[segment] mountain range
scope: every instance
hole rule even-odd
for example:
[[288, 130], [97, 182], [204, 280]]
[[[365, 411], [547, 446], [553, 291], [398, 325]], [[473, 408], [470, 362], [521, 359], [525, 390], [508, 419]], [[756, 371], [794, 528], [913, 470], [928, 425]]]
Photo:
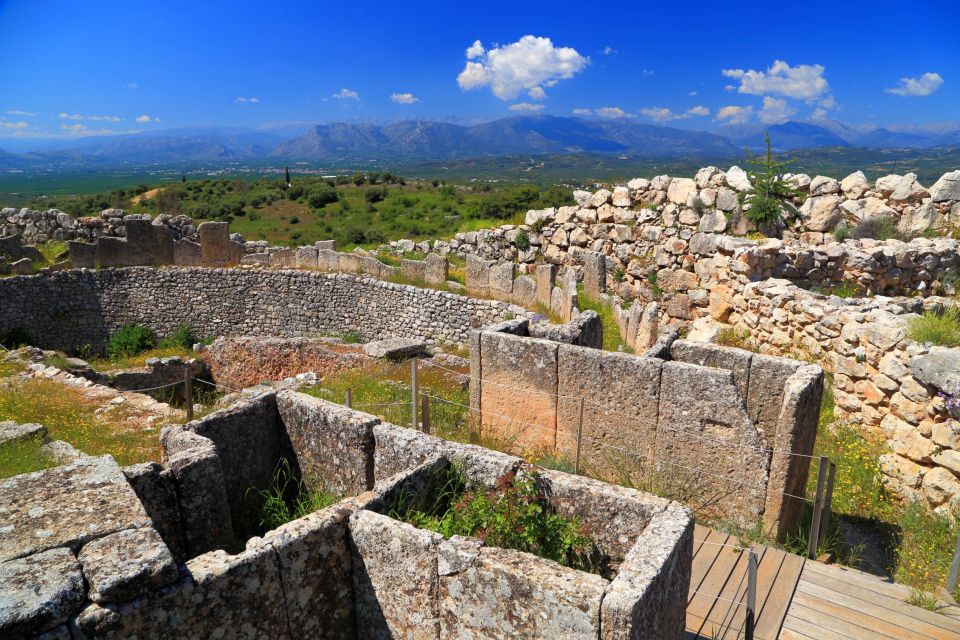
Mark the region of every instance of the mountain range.
[[688, 130], [627, 120], [603, 120], [539, 115], [510, 117], [471, 125], [421, 120], [400, 121], [384, 125], [345, 123], [314, 125], [273, 125], [260, 128], [184, 128], [145, 133], [87, 137], [56, 145], [49, 141], [27, 152], [11, 153], [0, 150], [0, 171], [66, 170], [125, 165], [227, 164], [236, 162], [291, 163], [351, 163], [371, 161], [449, 160], [509, 155], [574, 154], [596, 154], [635, 158], [742, 158], [744, 147], [753, 150], [764, 148], [764, 133], [769, 134], [774, 150], [783, 151], [829, 148], [927, 148], [960, 145], [960, 122], [917, 127], [886, 128], [849, 124], [833, 120], [812, 122], [791, 121], [773, 125], [725, 126], [714, 132]]

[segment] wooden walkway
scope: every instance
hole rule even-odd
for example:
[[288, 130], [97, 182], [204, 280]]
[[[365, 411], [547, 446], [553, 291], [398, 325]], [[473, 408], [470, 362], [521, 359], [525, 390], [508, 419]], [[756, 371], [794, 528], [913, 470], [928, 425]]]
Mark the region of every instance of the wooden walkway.
[[[691, 583], [687, 611], [687, 640], [702, 638], [706, 640], [742, 638], [745, 615], [744, 603], [747, 589], [747, 570], [748, 554], [741, 552], [739, 539], [716, 530], [696, 525]], [[780, 631], [803, 568], [804, 561], [802, 557], [757, 544], [754, 549], [758, 557], [755, 639], [776, 640]]]
[[[755, 639], [764, 640], [960, 640], [960, 608], [953, 606], [935, 613], [907, 604], [910, 588], [856, 570], [809, 561], [799, 556], [761, 545], [752, 547], [758, 558]], [[747, 554], [741, 551], [739, 538], [697, 524], [695, 531], [694, 555], [687, 611], [687, 640], [735, 639], [744, 637]]]

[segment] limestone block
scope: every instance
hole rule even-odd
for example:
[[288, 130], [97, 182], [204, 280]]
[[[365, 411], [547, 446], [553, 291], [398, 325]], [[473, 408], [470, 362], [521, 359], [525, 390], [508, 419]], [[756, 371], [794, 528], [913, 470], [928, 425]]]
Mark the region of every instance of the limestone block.
[[583, 276], [584, 292], [588, 298], [596, 301], [600, 299], [600, 294], [606, 291], [606, 259], [603, 254], [593, 251], [589, 251], [582, 254], [583, 266]]
[[[580, 396], [584, 397], [581, 448], [581, 458], [584, 468], [602, 474], [621, 466], [630, 467], [641, 461], [623, 454], [620, 449], [637, 452], [645, 456], [652, 456], [656, 437], [661, 360], [574, 346], [562, 345], [558, 352], [559, 404], [557, 414], [557, 451], [571, 459], [575, 457], [578, 427], [580, 423]], [[615, 412], [608, 411], [610, 407], [617, 407]]]
[[322, 271], [331, 272], [335, 272], [339, 271], [339, 254], [331, 249], [318, 249], [318, 269]]
[[363, 346], [363, 350], [366, 355], [375, 358], [383, 358], [397, 360], [404, 360], [414, 357], [422, 356], [427, 354], [427, 343], [421, 340], [406, 338], [392, 338], [384, 340], [376, 341], [367, 343]]
[[200, 244], [184, 239], [174, 241], [174, 264], [180, 266], [199, 266], [202, 262], [202, 253]]
[[495, 297], [507, 301], [511, 299], [515, 274], [515, 264], [512, 262], [502, 262], [491, 265], [489, 269], [490, 287], [490, 293]]
[[83, 574], [89, 585], [89, 598], [95, 602], [125, 602], [144, 594], [151, 590], [174, 582], [178, 577], [178, 569], [173, 557], [155, 529], [150, 527], [118, 532], [91, 542], [84, 546], [78, 557], [83, 569]]
[[380, 421], [373, 416], [302, 394], [289, 391], [282, 391], [277, 394], [277, 405], [279, 413], [293, 447], [297, 464], [304, 477], [319, 482], [327, 490], [342, 495], [356, 495], [372, 488], [374, 483], [374, 448], [373, 427]]
[[362, 273], [362, 269], [361, 256], [354, 254], [338, 253], [338, 269], [341, 273], [356, 274]]
[[468, 254], [466, 258], [466, 285], [468, 292], [474, 293], [478, 295], [488, 295], [490, 290], [490, 268], [492, 263], [473, 254]]
[[928, 500], [933, 506], [937, 506], [960, 494], [960, 481], [947, 469], [941, 467], [937, 467], [927, 472], [923, 477], [923, 491]]
[[600, 607], [607, 581], [600, 577], [546, 562], [530, 554], [500, 548], [481, 548], [471, 563], [461, 571], [442, 576], [439, 581], [440, 637], [506, 638], [535, 637], [545, 638], [594, 639], [598, 637], [600, 626]]
[[252, 253], [246, 254], [240, 259], [240, 264], [246, 266], [250, 266], [269, 267], [271, 255], [265, 251], [260, 253]]
[[624, 186], [618, 186], [614, 188], [612, 196], [612, 204], [616, 207], [630, 207], [632, 204], [629, 187]]
[[548, 310], [551, 306], [551, 296], [556, 277], [557, 267], [551, 264], [538, 264], [535, 269], [536, 285], [536, 302]]
[[960, 477], [960, 451], [952, 450], [945, 450], [932, 456], [932, 462], [937, 465], [947, 468], [956, 475]]
[[324, 240], [316, 241], [314, 246], [316, 247], [318, 251], [331, 251], [335, 252], [335, 240]]
[[67, 465], [16, 476], [0, 481], [0, 514], [0, 561], [22, 557], [59, 547], [69, 547], [77, 550], [89, 541], [124, 529], [149, 526], [150, 519], [116, 462], [108, 455], [97, 457], [87, 457]]
[[295, 253], [295, 264], [298, 268], [307, 269], [314, 269], [318, 268], [318, 252], [316, 247], [305, 246], [297, 249]]
[[293, 250], [289, 249], [281, 249], [281, 250], [270, 252], [270, 267], [275, 268], [290, 268], [296, 266], [296, 258]]
[[[601, 188], [593, 194], [589, 206], [596, 208], [608, 203], [612, 197], [612, 193], [608, 189]], [[588, 205], [580, 205], [584, 207]]]
[[435, 253], [428, 253], [424, 261], [425, 263], [425, 272], [424, 279], [428, 284], [437, 285], [442, 285], [447, 282], [449, 275], [449, 262], [446, 256], [442, 256]]
[[844, 178], [840, 183], [840, 187], [843, 193], [847, 198], [856, 199], [861, 197], [870, 187], [865, 175], [862, 171], [857, 171]]
[[229, 503], [219, 456], [212, 441], [179, 427], [169, 427], [164, 429], [161, 435], [165, 464], [175, 478], [180, 506], [184, 536], [189, 556], [193, 556], [215, 549], [231, 548], [234, 543], [234, 535]]
[[349, 531], [352, 555], [352, 576], [357, 627], [364, 630], [365, 637], [374, 639], [385, 638], [397, 638], [438, 640], [440, 629], [438, 613], [438, 586], [437, 551], [444, 538], [439, 534], [423, 530], [370, 511], [358, 511], [349, 517]]
[[424, 282], [426, 279], [426, 264], [422, 261], [403, 259], [401, 261], [401, 275], [406, 279], [418, 282]]
[[225, 222], [203, 222], [198, 226], [201, 250], [201, 265], [206, 266], [228, 266], [233, 258], [229, 235], [229, 224]]
[[803, 366], [800, 362], [784, 358], [754, 354], [750, 361], [749, 380], [749, 388], [747, 402], [750, 417], [764, 432], [769, 442], [779, 430], [778, 421], [780, 417], [785, 386], [788, 379]]
[[35, 440], [40, 441], [44, 440], [47, 436], [48, 432], [45, 426], [34, 423], [19, 424], [12, 421], [2, 421], [0, 424], [0, 445], [21, 441]]
[[694, 179], [684, 178], [673, 178], [670, 183], [667, 190], [667, 197], [669, 201], [681, 205], [687, 205], [697, 193], [697, 187]]
[[925, 469], [912, 461], [893, 453], [880, 455], [879, 464], [881, 470], [886, 477], [893, 479], [907, 488], [918, 489], [921, 485], [923, 474]]
[[0, 636], [12, 639], [33, 637], [62, 623], [81, 606], [84, 600], [84, 580], [79, 563], [71, 551], [65, 548], [56, 548], [22, 558], [0, 563]]
[[274, 549], [278, 558], [280, 580], [283, 586], [287, 613], [290, 627], [298, 637], [351, 640], [357, 636], [352, 595], [352, 562], [347, 533], [347, 519], [353, 511], [342, 504], [315, 512], [268, 532], [264, 537], [264, 544]]
[[96, 244], [77, 241], [68, 242], [71, 265], [72, 268], [94, 268], [96, 264], [97, 248]]
[[520, 276], [514, 280], [511, 301], [515, 304], [527, 308], [531, 308], [536, 304], [537, 286], [536, 280], [529, 276]]
[[927, 354], [914, 356], [909, 363], [909, 368], [914, 377], [921, 383], [932, 386], [942, 392], [953, 394], [960, 385], [960, 350], [945, 347], [933, 346]]
[[175, 263], [174, 250], [174, 236], [171, 228], [166, 225], [152, 225], [151, 234], [151, 246], [148, 263], [154, 265], [170, 265]]
[[157, 463], [152, 462], [123, 467], [123, 473], [139, 498], [159, 534], [177, 562], [181, 562], [187, 559], [186, 541], [184, 537], [175, 480], [171, 471], [163, 468]]

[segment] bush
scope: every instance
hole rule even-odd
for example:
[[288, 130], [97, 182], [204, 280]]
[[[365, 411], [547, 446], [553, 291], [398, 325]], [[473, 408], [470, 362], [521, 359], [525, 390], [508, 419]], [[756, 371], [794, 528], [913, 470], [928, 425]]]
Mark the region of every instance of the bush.
[[526, 251], [530, 246], [530, 242], [528, 233], [524, 230], [520, 230], [516, 235], [514, 239], [514, 243], [516, 247], [522, 251]]
[[834, 239], [838, 242], [842, 242], [850, 237], [850, 228], [845, 224], [842, 226], [837, 227], [833, 232]]
[[855, 239], [874, 239], [878, 240], [899, 239], [903, 239], [897, 228], [894, 219], [887, 217], [871, 217], [863, 220], [855, 225], [849, 232], [849, 237]]
[[387, 197], [388, 193], [387, 187], [379, 186], [381, 187], [370, 187], [365, 190], [364, 195], [365, 200], [370, 204], [382, 201]]
[[321, 183], [310, 191], [308, 198], [308, 203], [311, 208], [318, 209], [325, 207], [329, 203], [337, 202], [338, 198], [337, 191], [325, 183]]
[[193, 345], [199, 341], [188, 325], [184, 324], [177, 326], [168, 336], [161, 341], [158, 346], [162, 348], [176, 348], [191, 349]]
[[960, 309], [953, 305], [947, 305], [925, 311], [922, 315], [911, 319], [907, 326], [907, 334], [909, 338], [919, 343], [928, 343], [934, 345], [950, 347], [960, 346]]
[[754, 168], [747, 172], [753, 189], [740, 195], [741, 204], [749, 205], [749, 209], [745, 211], [745, 215], [759, 226], [768, 226], [780, 222], [786, 202], [802, 194], [783, 178], [784, 170], [791, 162], [779, 162], [773, 158], [769, 135], [765, 133], [766, 151], [762, 157], [751, 154], [746, 163]]
[[154, 332], [150, 329], [141, 325], [127, 325], [111, 335], [107, 347], [107, 353], [112, 358], [126, 357], [133, 356], [156, 347], [156, 338]]

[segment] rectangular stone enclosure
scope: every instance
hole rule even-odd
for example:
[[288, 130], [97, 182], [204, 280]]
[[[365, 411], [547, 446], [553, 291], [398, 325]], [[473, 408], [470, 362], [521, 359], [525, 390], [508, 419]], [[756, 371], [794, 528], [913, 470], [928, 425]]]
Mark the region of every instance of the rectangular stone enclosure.
[[823, 382], [823, 371], [817, 366], [715, 345], [679, 340], [673, 343], [666, 359], [611, 352], [532, 337], [526, 320], [516, 320], [475, 332], [471, 340], [471, 403], [485, 436], [580, 463], [580, 469], [594, 476], [646, 482], [682, 499], [702, 514], [727, 517], [749, 527], [761, 519], [767, 532], [781, 540], [798, 526], [803, 512], [803, 495], [816, 433]]
[[[0, 504], [16, 503], [14, 524], [0, 509], [0, 525], [17, 530], [0, 562], [0, 637], [171, 638], [197, 637], [286, 638], [682, 638], [692, 559], [693, 520], [689, 511], [676, 503], [624, 487], [536, 467], [508, 454], [451, 442], [383, 422], [373, 416], [291, 391], [255, 393], [198, 421], [162, 429], [163, 464], [137, 465], [121, 471], [109, 457], [17, 477], [0, 484]], [[413, 501], [432, 499], [437, 483], [455, 464], [478, 491], [488, 490], [508, 471], [538, 479], [553, 511], [578, 520], [611, 570], [603, 576], [571, 569], [527, 553], [483, 545], [481, 539], [441, 535], [412, 526], [394, 517]], [[266, 491], [276, 483], [278, 469], [288, 469], [297, 483], [337, 494], [339, 502], [266, 532], [257, 515]], [[37, 523], [50, 533], [34, 531], [28, 514], [42, 514]], [[23, 492], [52, 482], [56, 490]]]

